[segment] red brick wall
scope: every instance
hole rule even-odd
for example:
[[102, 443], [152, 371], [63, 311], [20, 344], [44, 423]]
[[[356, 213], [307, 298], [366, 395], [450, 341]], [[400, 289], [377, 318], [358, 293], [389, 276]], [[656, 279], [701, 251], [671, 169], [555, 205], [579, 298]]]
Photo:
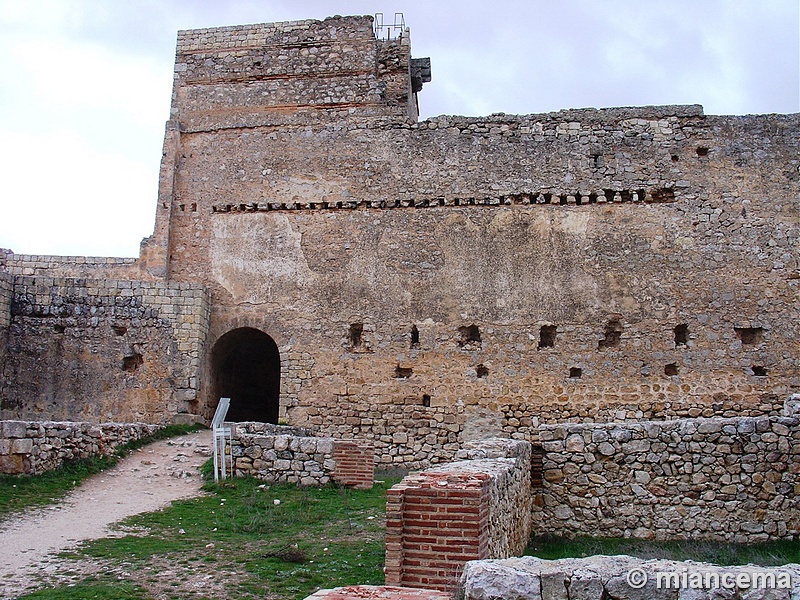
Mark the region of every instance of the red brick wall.
[[333, 440], [333, 455], [335, 466], [331, 476], [333, 480], [342, 485], [359, 489], [369, 489], [373, 486], [374, 478], [374, 444], [363, 440]]
[[412, 474], [387, 492], [386, 561], [386, 584], [431, 588], [450, 592], [456, 586], [457, 576], [465, 561], [488, 558], [488, 543], [490, 499], [489, 495], [490, 475], [483, 473], [438, 473]]

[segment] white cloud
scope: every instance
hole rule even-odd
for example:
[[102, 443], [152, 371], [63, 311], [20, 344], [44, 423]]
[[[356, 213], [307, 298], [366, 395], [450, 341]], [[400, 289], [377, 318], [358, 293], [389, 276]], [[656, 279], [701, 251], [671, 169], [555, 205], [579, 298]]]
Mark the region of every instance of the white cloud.
[[0, 150], [0, 195], [3, 199], [3, 217], [0, 221], [0, 245], [20, 253], [137, 256], [139, 239], [152, 233], [156, 196], [152, 175], [147, 168], [136, 162], [89, 146], [83, 138], [64, 130], [41, 134], [7, 133]]

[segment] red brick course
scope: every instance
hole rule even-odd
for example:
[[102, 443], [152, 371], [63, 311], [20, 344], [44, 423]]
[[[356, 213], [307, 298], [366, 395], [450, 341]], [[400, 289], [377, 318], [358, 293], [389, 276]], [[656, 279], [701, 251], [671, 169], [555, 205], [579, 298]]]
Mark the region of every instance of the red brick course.
[[459, 571], [465, 562], [488, 557], [489, 493], [490, 475], [483, 473], [429, 473], [424, 472], [406, 478], [387, 492], [386, 562], [385, 567], [387, 585], [403, 585], [432, 588], [448, 592], [455, 588]]
[[374, 482], [374, 444], [363, 440], [334, 440], [333, 447], [333, 458], [336, 466], [331, 474], [332, 479], [341, 485], [358, 489], [371, 489]]

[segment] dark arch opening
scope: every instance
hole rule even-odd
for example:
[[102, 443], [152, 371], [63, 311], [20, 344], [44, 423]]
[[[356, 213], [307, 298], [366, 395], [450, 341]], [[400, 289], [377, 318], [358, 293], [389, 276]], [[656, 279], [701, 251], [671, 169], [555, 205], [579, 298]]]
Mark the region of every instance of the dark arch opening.
[[280, 374], [280, 354], [275, 342], [268, 334], [253, 328], [239, 328], [224, 334], [214, 345], [211, 356], [213, 384], [213, 402], [217, 403], [220, 397], [227, 397], [231, 399], [227, 420], [232, 422], [253, 421], [277, 424], [279, 412]]

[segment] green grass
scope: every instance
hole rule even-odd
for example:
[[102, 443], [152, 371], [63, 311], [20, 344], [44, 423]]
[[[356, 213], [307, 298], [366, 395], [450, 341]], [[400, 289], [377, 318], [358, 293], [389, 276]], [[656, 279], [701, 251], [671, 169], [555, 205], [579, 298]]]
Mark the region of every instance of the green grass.
[[32, 507], [48, 504], [63, 497], [71, 490], [89, 477], [114, 466], [120, 458], [139, 448], [155, 441], [185, 434], [200, 428], [196, 425], [170, 425], [150, 436], [130, 442], [118, 448], [112, 456], [70, 461], [59, 468], [37, 476], [23, 475], [0, 475], [0, 521], [11, 514]]
[[[73, 559], [87, 559], [103, 566], [99, 582], [84, 581], [79, 585], [96, 586], [100, 594], [106, 585], [114, 586], [117, 581], [130, 587], [131, 596], [107, 596], [144, 599], [153, 597], [196, 598], [228, 597], [243, 598], [304, 598], [320, 588], [357, 584], [379, 584], [383, 583], [385, 492], [397, 479], [378, 484], [371, 490], [350, 490], [331, 485], [319, 488], [302, 488], [292, 485], [265, 485], [262, 481], [250, 478], [238, 478], [219, 484], [208, 483], [205, 488], [209, 495], [175, 503], [167, 509], [130, 518], [123, 523], [135, 532], [118, 538], [106, 538], [85, 543], [66, 557]], [[60, 587], [22, 598], [60, 599], [73, 597], [56, 595], [75, 588]], [[218, 590], [195, 584], [207, 574], [214, 574], [223, 587]]]
[[791, 563], [800, 563], [800, 541], [779, 541], [753, 545], [744, 545], [698, 540], [677, 540], [660, 542], [634, 539], [581, 537], [572, 539], [549, 537], [532, 537], [525, 554], [547, 559], [574, 558], [596, 555], [616, 555], [625, 554], [645, 559], [690, 560], [725, 565], [740, 565], [750, 563], [763, 566], [776, 566]]
[[137, 586], [122, 582], [107, 582], [87, 581], [75, 585], [43, 590], [24, 596], [28, 600], [146, 600], [148, 597], [143, 589]]

